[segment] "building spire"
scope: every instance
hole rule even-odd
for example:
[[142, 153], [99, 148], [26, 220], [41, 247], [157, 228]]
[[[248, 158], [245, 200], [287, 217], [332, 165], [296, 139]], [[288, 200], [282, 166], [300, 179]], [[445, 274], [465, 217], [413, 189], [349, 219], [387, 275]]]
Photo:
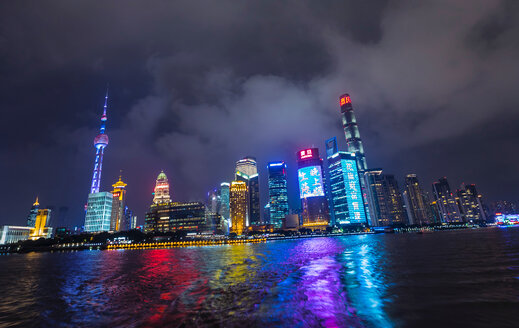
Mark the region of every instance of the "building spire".
[[38, 200], [38, 196], [36, 196], [36, 199], [34, 204], [32, 205], [34, 206], [38, 206], [39, 204]]
[[106, 120], [106, 112], [107, 108], [108, 92], [108, 86], [107, 86], [105, 98], [104, 108], [103, 113], [102, 119]]
[[106, 115], [108, 95], [108, 87], [105, 97], [105, 102], [103, 110], [103, 114], [101, 118], [101, 122], [100, 133], [95, 137], [94, 141], [94, 145], [96, 149], [96, 157], [94, 165], [94, 169], [90, 193], [95, 193], [99, 192], [100, 183], [101, 177], [104, 148], [108, 145], [109, 139], [105, 132], [107, 119]]

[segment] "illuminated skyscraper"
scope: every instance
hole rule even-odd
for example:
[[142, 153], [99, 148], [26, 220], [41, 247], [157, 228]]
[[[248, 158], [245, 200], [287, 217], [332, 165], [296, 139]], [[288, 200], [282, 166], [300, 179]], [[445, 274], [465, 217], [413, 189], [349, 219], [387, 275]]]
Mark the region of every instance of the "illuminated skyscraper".
[[270, 224], [273, 224], [275, 228], [282, 228], [283, 220], [289, 212], [288, 199], [287, 187], [286, 164], [282, 162], [270, 162], [267, 167], [269, 176], [268, 180], [269, 192], [269, 201], [268, 206], [270, 220]]
[[440, 217], [442, 223], [458, 222], [462, 222], [462, 220], [459, 209], [458, 205], [448, 183], [447, 179], [445, 177], [439, 179], [439, 181], [433, 183], [433, 192]]
[[107, 134], [105, 133], [107, 117], [106, 112], [107, 109], [108, 91], [107, 92], [105, 98], [103, 113], [101, 120], [100, 133], [95, 137], [94, 141], [94, 145], [96, 149], [96, 155], [90, 193], [95, 193], [99, 192], [101, 178], [102, 166], [104, 150], [107, 145], [109, 140]]
[[248, 193], [247, 184], [243, 181], [232, 181], [230, 187], [230, 209], [231, 225], [230, 232], [238, 235], [242, 235], [246, 231], [247, 227], [247, 223], [246, 221], [247, 217], [248, 199]]
[[111, 192], [98, 192], [89, 194], [88, 198], [87, 209], [84, 228], [86, 232], [101, 232], [110, 230], [113, 196]]
[[27, 226], [29, 227], [33, 227], [35, 226], [36, 218], [38, 214], [39, 207], [40, 205], [38, 201], [38, 197], [36, 197], [36, 199], [32, 206], [29, 214], [27, 218]]
[[407, 216], [404, 210], [403, 200], [396, 180], [393, 175], [389, 175], [383, 174], [381, 169], [370, 169], [365, 172], [365, 175], [370, 198], [371, 223], [375, 226], [379, 226], [400, 225], [408, 223]]
[[161, 171], [156, 180], [156, 185], [154, 189], [154, 194], [153, 203], [156, 204], [167, 203], [171, 202], [170, 193], [170, 188], [169, 184], [168, 179], [164, 171]]
[[368, 195], [367, 183], [364, 174], [368, 168], [364, 152], [364, 150], [358, 126], [352, 104], [350, 94], [344, 94], [340, 96], [339, 100], [342, 117], [342, 123], [347, 144], [347, 151], [355, 154], [359, 173], [361, 189], [362, 189], [365, 211], [368, 221], [371, 223], [369, 205], [368, 203], [372, 196]]
[[353, 153], [338, 151], [332, 154], [327, 157], [330, 185], [331, 201], [332, 205], [330, 207], [333, 212], [334, 224], [342, 226], [359, 225], [368, 225], [357, 167], [356, 155]]
[[40, 209], [37, 214], [34, 229], [32, 229], [30, 234], [29, 239], [34, 240], [41, 238], [50, 238], [52, 232], [52, 228], [48, 227], [50, 220], [51, 210], [47, 209]]
[[110, 231], [116, 232], [121, 231], [127, 230], [129, 225], [126, 219], [126, 188], [127, 184], [122, 181], [119, 175], [119, 180], [111, 186], [114, 188], [112, 192], [113, 197], [112, 206], [111, 218]]
[[207, 193], [206, 206], [209, 212], [216, 213], [220, 212], [219, 211], [220, 201], [219, 188], [215, 188], [213, 189]]
[[236, 162], [235, 180], [246, 182], [248, 193], [246, 226], [252, 225], [265, 224], [261, 219], [260, 210], [259, 178], [257, 170], [256, 158], [248, 156]]
[[229, 206], [230, 192], [230, 184], [227, 182], [223, 182], [220, 184], [219, 195], [219, 200], [220, 202], [218, 215], [219, 213], [225, 221], [230, 219], [230, 210]]
[[470, 184], [468, 185], [462, 184], [461, 189], [457, 190], [457, 194], [459, 201], [459, 206], [462, 217], [465, 222], [482, 222], [486, 221], [486, 216], [483, 209], [482, 200], [481, 202], [482, 196], [478, 193], [474, 184]]
[[303, 227], [311, 229], [324, 229], [329, 226], [330, 218], [328, 203], [325, 191], [325, 181], [323, 173], [323, 161], [319, 156], [319, 152], [318, 148], [310, 148], [297, 152], [298, 177], [302, 209]]
[[410, 224], [418, 225], [423, 226], [421, 225], [433, 223], [433, 216], [430, 210], [429, 200], [428, 202], [427, 196], [421, 187], [417, 178], [416, 174], [408, 174], [405, 179], [404, 201], [406, 205], [406, 208]]

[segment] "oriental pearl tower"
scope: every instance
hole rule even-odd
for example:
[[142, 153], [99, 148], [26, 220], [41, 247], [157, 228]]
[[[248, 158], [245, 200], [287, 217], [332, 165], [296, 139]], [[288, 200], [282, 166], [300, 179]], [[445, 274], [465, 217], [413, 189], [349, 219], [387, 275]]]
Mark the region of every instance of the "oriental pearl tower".
[[105, 96], [104, 110], [101, 119], [100, 133], [95, 137], [94, 141], [94, 145], [96, 149], [96, 156], [95, 161], [92, 181], [90, 193], [97, 193], [99, 192], [101, 176], [103, 156], [105, 147], [108, 145], [109, 139], [106, 133], [105, 133], [107, 117], [106, 113], [107, 107], [108, 93], [108, 89]]

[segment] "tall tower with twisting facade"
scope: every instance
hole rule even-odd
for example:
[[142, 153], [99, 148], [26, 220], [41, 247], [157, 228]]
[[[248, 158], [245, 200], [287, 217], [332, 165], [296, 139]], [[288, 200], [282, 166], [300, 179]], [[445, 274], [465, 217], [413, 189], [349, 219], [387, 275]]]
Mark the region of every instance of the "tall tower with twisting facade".
[[106, 127], [107, 115], [106, 115], [108, 95], [108, 89], [105, 96], [105, 100], [103, 114], [101, 120], [100, 133], [95, 137], [94, 141], [94, 145], [96, 149], [96, 156], [95, 161], [92, 181], [90, 193], [97, 193], [99, 192], [101, 177], [103, 156], [105, 147], [108, 145], [109, 138], [105, 132]]
[[[373, 213], [370, 214], [368, 202], [368, 191], [365, 173], [368, 169], [364, 152], [364, 150], [352, 104], [349, 94], [342, 94], [339, 99], [343, 127], [347, 144], [347, 151], [355, 154], [360, 181], [364, 202], [364, 207], [368, 222], [374, 223], [370, 217]], [[373, 218], [374, 222], [377, 218]]]
[[347, 144], [347, 151], [355, 154], [358, 166], [359, 171], [363, 172], [367, 170], [367, 165], [364, 153], [362, 142], [359, 131], [356, 119], [349, 94], [343, 94], [340, 98], [340, 106], [342, 117], [342, 122], [346, 140]]

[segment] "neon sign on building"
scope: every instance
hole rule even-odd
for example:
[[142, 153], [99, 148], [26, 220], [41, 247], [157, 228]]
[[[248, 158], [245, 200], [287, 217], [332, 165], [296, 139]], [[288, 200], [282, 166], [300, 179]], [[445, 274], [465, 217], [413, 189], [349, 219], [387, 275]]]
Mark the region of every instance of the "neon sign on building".
[[340, 98], [340, 104], [341, 106], [347, 104], [351, 103], [351, 100], [349, 95], [347, 95]]
[[344, 180], [346, 191], [346, 197], [348, 205], [349, 215], [349, 222], [339, 222], [344, 224], [355, 223], [364, 223], [366, 220], [366, 215], [363, 203], [362, 192], [360, 185], [360, 182], [357, 170], [357, 166], [354, 159], [342, 159], [341, 162], [343, 172]]
[[323, 184], [321, 166], [309, 166], [298, 169], [298, 176], [300, 191], [300, 199], [311, 197], [324, 196], [324, 191]]

